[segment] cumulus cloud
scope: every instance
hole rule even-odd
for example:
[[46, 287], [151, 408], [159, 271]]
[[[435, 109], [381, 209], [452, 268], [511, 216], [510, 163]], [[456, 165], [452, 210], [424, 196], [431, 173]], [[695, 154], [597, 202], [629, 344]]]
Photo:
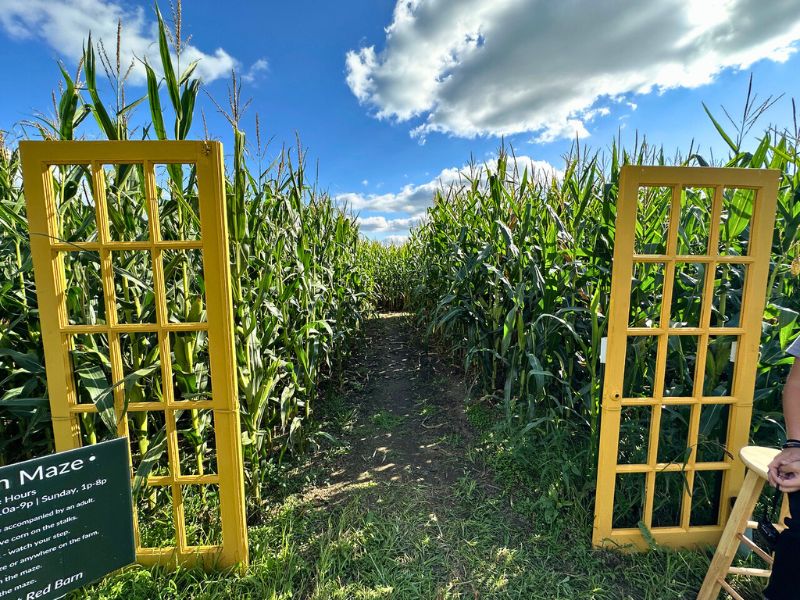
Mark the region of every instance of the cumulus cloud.
[[397, 193], [373, 194], [365, 194], [358, 192], [351, 192], [338, 195], [336, 199], [340, 204], [345, 205], [357, 212], [365, 210], [395, 213], [400, 212], [416, 215], [425, 212], [426, 208], [431, 205], [434, 196], [437, 190], [448, 187], [459, 180], [462, 176], [463, 169], [455, 168], [449, 168], [443, 170], [437, 177], [428, 182], [417, 185], [408, 184]]
[[389, 235], [383, 239], [384, 243], [395, 245], [401, 245], [408, 240], [409, 236], [407, 235]]
[[265, 73], [269, 70], [269, 62], [264, 58], [260, 58], [253, 63], [247, 70], [242, 77], [243, 81], [250, 83], [255, 82], [259, 77], [261, 75]]
[[411, 227], [416, 226], [420, 221], [422, 217], [420, 216], [392, 219], [388, 219], [382, 216], [375, 216], [363, 217], [359, 216], [357, 220], [360, 228], [361, 232], [379, 233], [385, 236], [388, 234], [398, 234], [407, 233]]
[[346, 55], [346, 82], [359, 101], [373, 109], [377, 117], [399, 120], [424, 119], [411, 133], [423, 137], [433, 131], [468, 137], [533, 132], [539, 142], [588, 135], [587, 123], [609, 111], [608, 105], [630, 95], [708, 84], [725, 68], [743, 69], [760, 60], [785, 61], [796, 49], [795, 43], [800, 37], [800, 14], [795, 0], [667, 0], [631, 4], [628, 0], [593, 2], [581, 0], [398, 0], [381, 50], [368, 45]]
[[[437, 191], [446, 190], [452, 186], [465, 184], [470, 179], [485, 174], [485, 169], [480, 166], [467, 165], [443, 169], [437, 176], [425, 183], [405, 185], [398, 193], [366, 194], [355, 192], [342, 193], [336, 196], [337, 203], [358, 212], [365, 210], [393, 213], [402, 212], [417, 215], [424, 213], [431, 205]], [[547, 179], [553, 176], [559, 176], [564, 174], [546, 161], [535, 160], [528, 156], [523, 155], [515, 157], [508, 156], [509, 171], [515, 170], [520, 173], [527, 168], [530, 177]]]
[[[161, 64], [158, 58], [157, 24], [154, 18], [141, 7], [129, 8], [125, 4], [108, 0], [0, 0], [0, 26], [13, 38], [41, 40], [61, 55], [75, 60], [80, 56], [87, 37], [90, 31], [95, 42], [102, 42], [110, 55], [115, 52], [118, 20], [122, 20], [121, 52], [123, 69], [133, 62], [134, 66], [130, 76], [133, 83], [143, 83], [145, 79], [144, 70], [139, 59], [148, 58], [153, 65]], [[189, 43], [183, 49], [181, 59], [182, 65], [188, 65], [191, 61], [200, 60], [195, 74], [207, 82], [228, 76], [232, 69], [240, 66], [239, 62], [221, 47], [210, 51], [204, 51]], [[253, 77], [267, 67], [265, 59], [260, 59], [246, 72], [246, 76]]]
[[[422, 222], [438, 191], [446, 192], [454, 187], [464, 186], [476, 178], [485, 179], [486, 170], [483, 166], [474, 164], [443, 169], [435, 178], [420, 184], [408, 184], [396, 193], [372, 194], [353, 192], [339, 194], [334, 198], [338, 204], [359, 214], [358, 221], [361, 231], [369, 236], [387, 240], [397, 235], [399, 240], [407, 237], [409, 229]], [[528, 156], [508, 156], [508, 178], [519, 176], [527, 169], [529, 178], [541, 181], [546, 181], [553, 177], [561, 177], [564, 173], [547, 162], [535, 160]], [[494, 158], [488, 163], [493, 167]]]

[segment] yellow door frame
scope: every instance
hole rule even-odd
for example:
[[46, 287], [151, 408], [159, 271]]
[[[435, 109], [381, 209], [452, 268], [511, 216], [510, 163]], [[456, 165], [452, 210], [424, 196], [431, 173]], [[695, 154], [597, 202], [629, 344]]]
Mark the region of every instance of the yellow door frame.
[[[158, 334], [163, 386], [163, 401], [126, 403], [124, 386], [116, 385], [113, 396], [119, 435], [128, 437], [128, 423], [124, 411], [162, 411], [165, 417], [169, 474], [149, 477], [146, 485], [171, 487], [176, 546], [159, 548], [142, 547], [137, 522], [136, 527], [137, 562], [145, 565], [223, 567], [248, 564], [248, 551], [234, 343], [222, 145], [218, 142], [184, 141], [22, 141], [20, 147], [31, 244], [55, 441], [58, 452], [82, 446], [79, 418], [81, 413], [98, 412], [94, 404], [78, 404], [71, 357], [72, 337], [77, 334], [101, 334], [107, 336], [112, 380], [120, 384], [124, 377], [119, 334], [139, 332]], [[191, 240], [165, 240], [161, 238], [155, 164], [195, 165], [199, 204], [200, 238]], [[114, 241], [110, 236], [103, 165], [137, 164], [143, 167], [149, 239], [145, 241]], [[97, 240], [68, 242], [58, 238], [57, 213], [51, 170], [55, 165], [88, 165], [91, 171], [97, 229]], [[166, 250], [193, 250], [202, 252], [207, 316], [207, 323], [173, 323], [168, 318], [162, 254]], [[111, 252], [125, 250], [148, 251], [151, 259], [156, 309], [156, 323], [119, 324]], [[99, 253], [106, 319], [104, 324], [69, 324], [65, 300], [66, 286], [63, 255], [76, 250], [88, 250]], [[172, 385], [170, 333], [207, 331], [212, 399], [208, 400], [175, 401]], [[217, 474], [181, 474], [175, 412], [189, 409], [212, 410], [217, 457]], [[187, 544], [182, 491], [186, 485], [218, 485], [222, 532], [222, 545], [194, 546]]]
[[[731, 499], [737, 495], [743, 481], [744, 467], [735, 457], [748, 442], [762, 322], [768, 278], [780, 171], [754, 169], [628, 166], [621, 169], [616, 225], [605, 378], [602, 396], [602, 414], [593, 535], [593, 545], [647, 549], [648, 543], [638, 527], [613, 528], [615, 485], [620, 474], [644, 474], [642, 522], [658, 544], [673, 547], [691, 547], [717, 543], [730, 511]], [[635, 254], [635, 237], [640, 188], [671, 188], [671, 201], [665, 254]], [[682, 190], [688, 188], [713, 189], [708, 245], [703, 255], [678, 255], [678, 230]], [[719, 242], [725, 188], [754, 190], [754, 197], [747, 256], [720, 255]], [[629, 327], [629, 320], [633, 266], [642, 263], [658, 263], [664, 266], [662, 303], [659, 322], [652, 327]], [[675, 327], [669, 319], [676, 264], [698, 263], [706, 266], [699, 327]], [[724, 263], [746, 265], [740, 322], [737, 327], [711, 327], [711, 307], [716, 266]], [[693, 335], [698, 337], [693, 396], [684, 398], [664, 398], [664, 386], [668, 339], [670, 335]], [[627, 398], [622, 396], [628, 339], [635, 336], [655, 336], [658, 344], [652, 397]], [[731, 397], [703, 397], [703, 383], [709, 334], [738, 336]], [[662, 407], [670, 405], [690, 406], [687, 460], [683, 464], [657, 462]], [[648, 441], [646, 464], [618, 464], [621, 410], [629, 406], [651, 407], [650, 428], [644, 436]], [[712, 404], [729, 404], [725, 459], [717, 462], [697, 462], [697, 446], [701, 407]], [[685, 479], [679, 525], [667, 527], [652, 527], [656, 475], [670, 472], [682, 472]], [[695, 472], [720, 471], [722, 475], [718, 520], [714, 525], [690, 526]]]

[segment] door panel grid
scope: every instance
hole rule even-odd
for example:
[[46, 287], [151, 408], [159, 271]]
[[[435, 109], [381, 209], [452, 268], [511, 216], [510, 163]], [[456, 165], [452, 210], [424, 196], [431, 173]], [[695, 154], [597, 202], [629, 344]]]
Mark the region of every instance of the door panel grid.
[[[163, 440], [148, 439], [141, 449], [160, 443], [167, 449], [160, 463], [148, 478], [142, 498], [150, 502], [158, 489], [171, 498], [173, 541], [164, 547], [148, 546], [146, 523], [140, 523], [134, 506], [137, 559], [141, 564], [224, 566], [247, 565], [247, 536], [244, 506], [243, 472], [233, 346], [233, 330], [221, 143], [215, 142], [21, 142], [20, 147], [55, 442], [59, 452], [83, 445], [82, 419], [105, 409], [100, 403], [81, 401], [75, 382], [77, 370], [73, 355], [76, 345], [93, 336], [107, 344], [107, 365], [114, 387], [107, 411], [113, 411], [118, 435], [139, 441], [130, 424], [163, 423]], [[161, 224], [167, 210], [161, 207], [155, 166], [166, 165], [174, 175], [188, 166], [196, 184], [197, 227], [182, 239], [163, 239]], [[111, 222], [106, 185], [108, 168], [136, 170], [141, 174], [141, 197], [146, 215], [146, 239], [126, 240], [125, 223]], [[67, 312], [65, 258], [78, 261], [82, 255], [96, 257], [103, 299], [91, 308], [101, 316], [90, 323], [80, 323]], [[181, 251], [201, 254], [204, 291], [196, 300], [206, 319], [170, 314], [167, 302], [167, 286], [188, 305], [187, 277], [174, 281], [165, 279], [165, 256], [168, 266]], [[87, 172], [90, 192], [70, 208], [84, 215], [85, 232], [61, 232], [59, 210], [53, 183], [53, 171], [75, 165]], [[217, 543], [207, 543], [188, 529], [184, 498], [200, 489], [203, 504], [209, 502], [208, 488], [217, 488], [222, 537]], [[158, 358], [158, 367], [149, 372], [151, 397], [130, 398], [123, 355], [135, 343], [145, 344]], [[196, 455], [195, 466], [182, 472], [181, 455], [186, 453], [177, 422], [196, 418], [202, 414], [216, 452], [214, 469], [211, 456]], [[181, 350], [178, 344], [190, 344], [193, 351], [202, 345], [206, 364], [187, 374], [179, 372], [171, 357]], [[181, 377], [190, 382], [204, 381], [211, 393], [175, 398], [176, 381]], [[127, 259], [150, 265], [148, 282], [137, 282], [124, 267]], [[142, 322], [131, 319], [125, 306], [140, 308], [151, 301], [155, 312]], [[193, 208], [180, 189], [173, 193], [185, 215]], [[140, 288], [131, 291], [129, 281]], [[142, 286], [153, 291], [142, 294]]]
[[[780, 171], [774, 170], [623, 166], [620, 178], [604, 388], [593, 543], [648, 548], [638, 524], [643, 524], [660, 544], [680, 547], [714, 543], [722, 532], [732, 498], [737, 494], [743, 478], [743, 467], [733, 458], [748, 439]], [[698, 514], [696, 490], [707, 493], [710, 486], [719, 503], [713, 516]], [[631, 306], [632, 292], [645, 278], [648, 273], [647, 302], [660, 302], [660, 308]], [[673, 507], [663, 505], [664, 490], [670, 488], [677, 501]], [[685, 448], [663, 434], [677, 432]], [[643, 414], [647, 416], [643, 427], [636, 427]], [[652, 201], [660, 193], [665, 202]]]

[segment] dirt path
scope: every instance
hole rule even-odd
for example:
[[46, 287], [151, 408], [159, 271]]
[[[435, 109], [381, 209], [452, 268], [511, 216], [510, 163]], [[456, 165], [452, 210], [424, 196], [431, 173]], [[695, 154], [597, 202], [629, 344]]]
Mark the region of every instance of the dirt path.
[[329, 455], [315, 482], [297, 495], [299, 503], [291, 508], [292, 522], [309, 561], [302, 588], [293, 588], [293, 598], [430, 600], [494, 598], [526, 600], [683, 600], [696, 596], [696, 571], [684, 560], [696, 560], [698, 556], [657, 553], [625, 556], [591, 549], [589, 512], [560, 503], [557, 486], [542, 487], [532, 464], [499, 434], [489, 412], [481, 428], [481, 404], [470, 405], [465, 376], [426, 348], [405, 314], [382, 314], [366, 323], [364, 343], [350, 362], [342, 401], [338, 451]]
[[[400, 486], [412, 483], [426, 486], [433, 497], [441, 497], [460, 477], [473, 470], [464, 462], [474, 433], [467, 420], [464, 410], [464, 401], [468, 393], [462, 377], [458, 376], [434, 354], [423, 348], [405, 314], [389, 313], [367, 322], [364, 344], [351, 363], [349, 389], [345, 403], [354, 412], [346, 440], [350, 451], [338, 457], [325, 484], [308, 491], [309, 496], [325, 502], [341, 500], [345, 491], [352, 487], [372, 483]], [[475, 476], [482, 478], [482, 473], [474, 472]]]

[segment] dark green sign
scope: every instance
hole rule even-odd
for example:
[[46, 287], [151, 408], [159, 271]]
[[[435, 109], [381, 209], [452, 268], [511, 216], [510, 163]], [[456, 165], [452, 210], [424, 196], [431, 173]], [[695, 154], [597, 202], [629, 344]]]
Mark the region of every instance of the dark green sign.
[[63, 597], [71, 590], [85, 585], [135, 561], [135, 551], [127, 439], [118, 439], [0, 468], [0, 600], [44, 600]]

